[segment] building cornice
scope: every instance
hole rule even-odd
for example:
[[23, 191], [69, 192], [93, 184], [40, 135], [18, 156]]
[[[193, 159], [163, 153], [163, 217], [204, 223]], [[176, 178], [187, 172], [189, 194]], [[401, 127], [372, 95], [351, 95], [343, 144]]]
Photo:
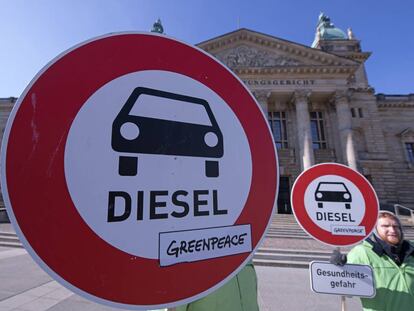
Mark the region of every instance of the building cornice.
[[414, 108], [414, 102], [377, 102], [378, 108]]
[[399, 95], [376, 94], [377, 102], [377, 106], [380, 108], [414, 108], [414, 94], [400, 95]]
[[14, 97], [10, 96], [12, 97], [0, 98], [0, 102], [13, 102], [13, 103], [17, 101], [18, 98], [16, 97]]
[[359, 62], [363, 62], [365, 61], [369, 58], [372, 53], [370, 52], [354, 52], [356, 53], [351, 53], [345, 56], [342, 56]]
[[345, 75], [349, 75], [355, 72], [358, 68], [358, 66], [282, 66], [278, 67], [248, 67], [232, 68], [233, 72], [240, 75], [251, 74], [261, 75], [272, 74], [311, 74], [330, 75], [334, 74]]

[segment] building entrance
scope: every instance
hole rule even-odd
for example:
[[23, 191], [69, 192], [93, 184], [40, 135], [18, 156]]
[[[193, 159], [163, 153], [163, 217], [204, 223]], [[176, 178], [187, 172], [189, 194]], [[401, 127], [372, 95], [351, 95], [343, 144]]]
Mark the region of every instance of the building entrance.
[[292, 211], [290, 199], [290, 181], [288, 176], [281, 176], [280, 179], [279, 189], [278, 200], [278, 214], [292, 214]]

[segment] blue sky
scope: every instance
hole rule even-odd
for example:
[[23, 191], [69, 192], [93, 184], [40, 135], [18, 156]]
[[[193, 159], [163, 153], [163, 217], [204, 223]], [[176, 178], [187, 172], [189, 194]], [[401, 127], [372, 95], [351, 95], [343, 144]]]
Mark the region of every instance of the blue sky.
[[19, 96], [39, 70], [60, 53], [78, 43], [103, 34], [120, 31], [148, 31], [156, 19], [161, 18], [167, 35], [171, 36], [191, 44], [195, 44], [235, 30], [239, 28], [246, 28], [310, 46], [314, 38], [315, 28], [319, 14], [322, 10], [330, 17], [336, 26], [344, 30], [351, 26], [357, 39], [361, 40], [363, 50], [373, 52], [366, 64], [369, 81], [377, 93], [396, 94], [414, 93], [414, 19], [411, 14], [414, 10], [414, 1], [350, 0], [346, 1], [326, 0], [252, 1], [232, 0], [228, 1], [166, 0], [162, 1], [126, 0], [0, 0], [1, 23], [0, 30], [0, 97]]

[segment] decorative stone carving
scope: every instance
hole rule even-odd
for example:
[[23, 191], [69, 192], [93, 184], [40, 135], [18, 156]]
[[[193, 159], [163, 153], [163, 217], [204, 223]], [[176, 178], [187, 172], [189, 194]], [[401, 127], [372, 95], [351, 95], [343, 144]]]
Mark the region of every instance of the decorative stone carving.
[[348, 96], [347, 91], [336, 91], [333, 96], [332, 100], [334, 100], [336, 102], [344, 100], [348, 100]]
[[354, 32], [353, 34], [352, 28], [348, 28], [347, 30], [348, 38], [351, 40], [355, 39]]
[[267, 90], [254, 90], [253, 93], [256, 99], [260, 102], [266, 102], [266, 104], [270, 95], [270, 92]]
[[355, 92], [355, 90], [351, 88], [350, 88], [346, 90], [339, 90], [335, 92], [329, 101], [329, 103], [334, 105], [335, 106], [340, 102], [345, 102], [347, 103], [352, 100], [352, 97]]
[[221, 54], [216, 55], [217, 58], [231, 68], [244, 67], [263, 67], [286, 66], [296, 66], [304, 64], [297, 60], [285, 56], [277, 55], [261, 50], [251, 47], [242, 45], [232, 50]]
[[353, 74], [348, 78], [348, 82], [349, 86], [350, 84], [354, 84], [356, 83], [356, 79], [355, 74]]
[[299, 101], [300, 102], [308, 102], [309, 98], [311, 94], [311, 90], [307, 89], [302, 89], [304, 90], [295, 90], [292, 97], [292, 102], [295, 103]]

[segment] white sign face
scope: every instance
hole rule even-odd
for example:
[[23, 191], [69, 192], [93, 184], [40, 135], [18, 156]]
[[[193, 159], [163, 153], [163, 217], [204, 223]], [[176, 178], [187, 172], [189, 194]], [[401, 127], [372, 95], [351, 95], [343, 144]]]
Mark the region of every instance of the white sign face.
[[309, 185], [305, 192], [305, 207], [309, 216], [316, 225], [325, 230], [338, 235], [360, 235], [365, 236], [365, 230], [358, 230], [365, 213], [365, 202], [359, 189], [351, 182], [347, 179], [340, 176], [332, 175], [326, 175], [315, 179]]
[[[89, 98], [75, 118], [70, 129], [65, 150], [65, 174], [69, 191], [79, 213], [92, 230], [111, 245], [130, 254], [149, 259], [159, 259], [160, 247], [159, 242], [161, 233], [183, 231], [192, 240], [199, 238], [194, 229], [233, 225], [242, 211], [250, 190], [252, 166], [249, 146], [241, 124], [226, 103], [208, 87], [186, 76], [166, 71], [153, 70], [131, 73], [111, 81], [99, 89]], [[216, 175], [208, 176], [208, 161], [216, 163], [217, 168]], [[199, 260], [223, 255], [210, 247], [209, 254]], [[240, 253], [240, 249], [229, 247], [228, 255]], [[137, 243], [136, 237], [146, 236], [145, 242]], [[142, 146], [136, 142], [138, 137], [143, 141]], [[243, 247], [244, 252], [252, 251], [247, 247]], [[195, 100], [203, 100], [205, 105], [200, 104]]]
[[312, 291], [317, 293], [366, 297], [374, 297], [376, 293], [375, 288], [372, 268], [367, 265], [362, 265], [348, 264], [340, 266], [325, 262], [312, 261], [310, 265], [310, 278]]

